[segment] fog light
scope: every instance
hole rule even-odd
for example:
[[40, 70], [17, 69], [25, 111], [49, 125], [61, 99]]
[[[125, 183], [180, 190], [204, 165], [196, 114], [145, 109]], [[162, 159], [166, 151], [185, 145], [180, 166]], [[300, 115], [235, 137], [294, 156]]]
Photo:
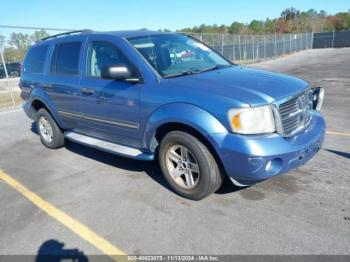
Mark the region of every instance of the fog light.
[[266, 163], [265, 167], [265, 171], [267, 175], [274, 175], [280, 172], [282, 168], [283, 164], [283, 163], [282, 159], [278, 158], [274, 158]]
[[268, 162], [265, 167], [265, 171], [269, 171], [271, 167], [272, 163], [273, 162], [269, 161]]

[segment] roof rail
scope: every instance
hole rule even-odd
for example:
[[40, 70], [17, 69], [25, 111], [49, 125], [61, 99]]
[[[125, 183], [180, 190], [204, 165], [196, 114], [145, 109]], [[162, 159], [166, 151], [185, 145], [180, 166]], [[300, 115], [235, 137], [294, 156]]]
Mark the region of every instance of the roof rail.
[[49, 39], [56, 38], [62, 36], [77, 34], [81, 33], [79, 34], [81, 34], [94, 32], [93, 31], [89, 29], [85, 29], [83, 30], [78, 30], [66, 32], [62, 33], [49, 36], [41, 39], [41, 41], [44, 41]]

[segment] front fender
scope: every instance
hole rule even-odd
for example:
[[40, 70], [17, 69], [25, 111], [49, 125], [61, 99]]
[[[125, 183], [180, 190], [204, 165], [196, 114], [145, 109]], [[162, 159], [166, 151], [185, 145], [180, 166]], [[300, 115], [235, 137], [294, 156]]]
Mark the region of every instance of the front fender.
[[155, 135], [157, 128], [164, 124], [171, 123], [177, 123], [186, 125], [191, 127], [195, 129], [200, 132], [203, 136], [207, 136], [209, 134], [213, 134], [226, 133], [228, 132], [224, 125], [215, 117], [211, 114], [203, 109], [197, 106], [191, 104], [183, 103], [173, 103], [164, 105], [155, 110], [149, 118], [145, 126], [144, 133], [143, 143], [145, 148], [151, 149], [151, 145], [152, 139]]
[[32, 107], [32, 103], [36, 100], [37, 100], [43, 103], [49, 111], [49, 112], [52, 116], [56, 122], [59, 126], [59, 127], [64, 128], [65, 126], [64, 122], [62, 120], [59, 115], [58, 110], [55, 104], [52, 100], [48, 94], [41, 89], [39, 88], [35, 88], [31, 93], [30, 100], [28, 101], [31, 107]]

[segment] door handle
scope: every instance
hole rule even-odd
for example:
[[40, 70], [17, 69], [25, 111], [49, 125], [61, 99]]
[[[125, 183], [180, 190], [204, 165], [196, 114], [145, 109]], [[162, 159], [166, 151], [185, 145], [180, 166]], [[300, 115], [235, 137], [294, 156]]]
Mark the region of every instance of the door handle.
[[85, 88], [81, 88], [80, 90], [82, 93], [90, 95], [95, 93], [95, 91], [93, 89], [84, 87]]
[[47, 83], [42, 83], [42, 86], [43, 88], [48, 90], [52, 88], [52, 85]]

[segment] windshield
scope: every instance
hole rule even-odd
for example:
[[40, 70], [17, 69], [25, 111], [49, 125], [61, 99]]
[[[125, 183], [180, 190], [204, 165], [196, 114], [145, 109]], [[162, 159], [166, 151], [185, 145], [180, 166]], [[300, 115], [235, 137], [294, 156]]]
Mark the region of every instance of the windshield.
[[212, 50], [200, 42], [184, 35], [172, 34], [168, 34], [164, 35], [154, 35], [131, 38], [127, 39], [143, 56], [162, 77], [173, 77], [188, 74], [198, 73], [223, 67], [230, 66], [231, 64]]

